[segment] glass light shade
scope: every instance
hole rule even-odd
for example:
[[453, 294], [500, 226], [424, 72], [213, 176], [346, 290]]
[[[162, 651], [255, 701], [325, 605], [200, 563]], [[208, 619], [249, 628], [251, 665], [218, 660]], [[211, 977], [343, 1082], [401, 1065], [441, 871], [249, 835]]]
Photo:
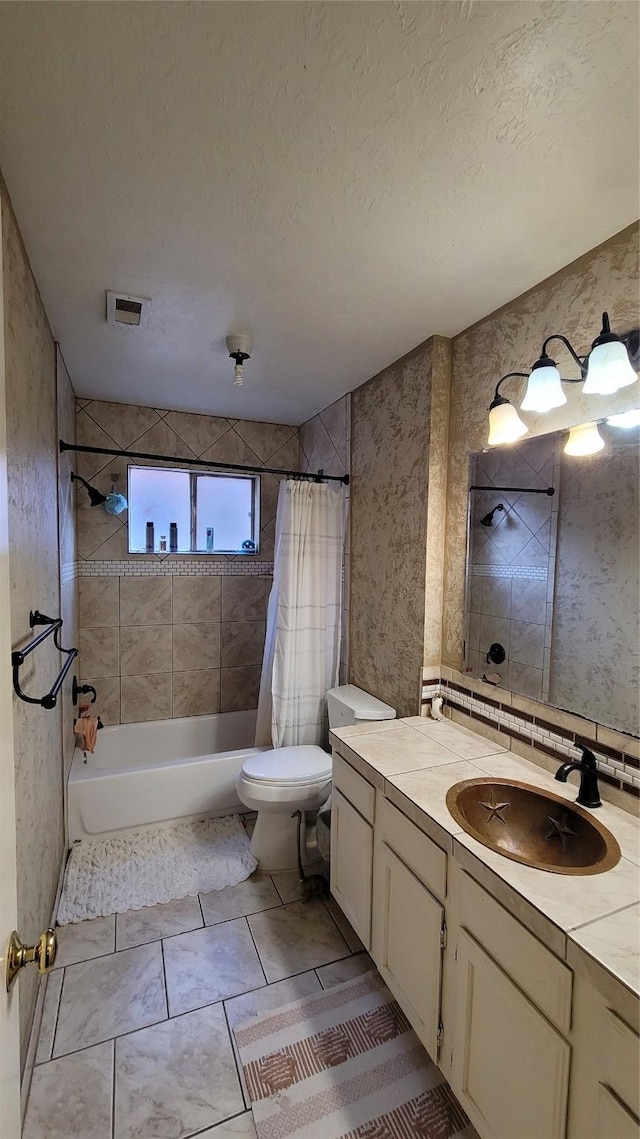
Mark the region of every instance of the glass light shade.
[[640, 425], [640, 408], [636, 408], [608, 417], [607, 423], [612, 426], [622, 428], [632, 428]]
[[563, 451], [568, 455], [581, 456], [593, 454], [603, 449], [605, 444], [599, 433], [597, 422], [587, 422], [570, 429], [569, 437]]
[[504, 401], [491, 408], [489, 412], [489, 430], [488, 445], [496, 445], [514, 442], [528, 432], [528, 428], [519, 417], [515, 408], [510, 402]]
[[627, 349], [621, 341], [613, 341], [597, 345], [592, 349], [588, 359], [587, 375], [585, 381], [583, 390], [584, 394], [599, 394], [603, 395], [612, 394], [636, 381], [638, 377], [629, 360]]
[[538, 367], [534, 367], [530, 374], [524, 399], [521, 404], [521, 410], [545, 413], [566, 403], [567, 398], [562, 388], [560, 374], [556, 366], [550, 365], [545, 365]]

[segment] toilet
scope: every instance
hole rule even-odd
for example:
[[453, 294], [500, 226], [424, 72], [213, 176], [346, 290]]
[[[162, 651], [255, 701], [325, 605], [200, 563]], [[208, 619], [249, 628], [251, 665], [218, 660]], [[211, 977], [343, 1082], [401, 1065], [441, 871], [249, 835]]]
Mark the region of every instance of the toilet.
[[[298, 850], [298, 820], [291, 817], [296, 810], [310, 812], [318, 809], [326, 802], [331, 790], [332, 756], [316, 745], [296, 745], [260, 752], [244, 760], [237, 785], [237, 795], [246, 808], [258, 812], [250, 848], [261, 869], [267, 871], [297, 868]], [[353, 685], [343, 685], [327, 691], [329, 728], [338, 728], [362, 722], [396, 718], [395, 709]]]

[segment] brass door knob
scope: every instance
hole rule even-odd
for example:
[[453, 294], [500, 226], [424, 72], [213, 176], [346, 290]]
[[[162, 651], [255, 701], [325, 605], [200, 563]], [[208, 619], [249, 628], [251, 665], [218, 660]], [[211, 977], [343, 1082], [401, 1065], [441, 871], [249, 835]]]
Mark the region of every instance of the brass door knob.
[[6, 978], [6, 988], [8, 993], [19, 971], [29, 963], [37, 963], [39, 972], [43, 974], [49, 972], [54, 965], [57, 953], [57, 938], [55, 929], [50, 928], [43, 932], [35, 945], [29, 946], [21, 942], [16, 931], [11, 934], [7, 951]]

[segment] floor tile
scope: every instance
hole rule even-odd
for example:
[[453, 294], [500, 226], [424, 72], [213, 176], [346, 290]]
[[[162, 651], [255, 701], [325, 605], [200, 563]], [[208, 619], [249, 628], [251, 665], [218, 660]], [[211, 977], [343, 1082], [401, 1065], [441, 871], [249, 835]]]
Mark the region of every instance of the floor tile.
[[122, 950], [165, 937], [189, 931], [201, 927], [203, 923], [198, 898], [194, 896], [129, 911], [117, 915], [116, 926], [116, 950]]
[[174, 1016], [264, 985], [265, 979], [245, 918], [234, 920], [167, 939], [163, 944], [170, 1017]]
[[367, 953], [363, 952], [322, 967], [316, 970], [318, 977], [323, 988], [327, 989], [343, 983], [363, 974], [375, 969], [375, 965]]
[[207, 926], [264, 910], [281, 904], [281, 899], [269, 875], [256, 872], [248, 879], [234, 886], [200, 895], [205, 922]]
[[244, 1105], [226, 1021], [222, 1005], [214, 1005], [186, 1014], [120, 1038], [116, 1042], [115, 1115], [115, 1139], [155, 1139], [159, 1136], [180, 1139], [244, 1110]]
[[113, 1042], [109, 1041], [65, 1057], [37, 1066], [34, 1070], [22, 1139], [111, 1139], [113, 1059]]
[[[286, 904], [302, 899], [302, 892], [298, 870], [286, 870], [272, 873], [272, 877], [283, 903]], [[305, 868], [305, 873], [309, 874], [318, 873], [325, 867], [323, 863], [312, 864]]]
[[57, 970], [50, 973], [47, 977], [43, 1011], [38, 1040], [35, 1063], [40, 1064], [51, 1059], [61, 991], [64, 974], [63, 970]]
[[333, 897], [329, 897], [324, 904], [334, 920], [351, 951], [354, 953], [362, 952], [365, 947], [351, 926], [340, 907]]
[[313, 901], [308, 903], [298, 902], [251, 916], [247, 919], [269, 983], [328, 963], [339, 958], [349, 956], [350, 950], [321, 901]]
[[58, 943], [58, 948], [54, 968], [60, 968], [68, 965], [113, 953], [115, 946], [115, 914], [73, 924], [57, 927], [56, 931]]
[[233, 1119], [229, 1120], [201, 1133], [196, 1139], [233, 1139], [258, 1139], [253, 1119], [253, 1113], [249, 1111]]
[[140, 1028], [166, 1018], [167, 1014], [163, 975], [161, 943], [155, 942], [95, 960], [74, 965], [66, 968], [54, 1045], [54, 1055], [58, 1056]]

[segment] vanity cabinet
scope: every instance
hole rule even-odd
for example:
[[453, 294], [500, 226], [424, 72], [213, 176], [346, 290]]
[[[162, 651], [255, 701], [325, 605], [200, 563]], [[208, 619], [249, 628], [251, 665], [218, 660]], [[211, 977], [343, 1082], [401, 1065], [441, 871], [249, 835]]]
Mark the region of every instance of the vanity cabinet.
[[570, 1046], [481, 946], [463, 929], [457, 944], [458, 989], [451, 1084], [462, 1105], [484, 1139], [564, 1139], [570, 1063]]
[[594, 983], [595, 974], [584, 976], [578, 971], [576, 975], [573, 1028], [574, 1044], [569, 1109], [568, 1139], [637, 1139], [640, 1132], [640, 1042], [637, 1005], [615, 980], [608, 976], [605, 992], [599, 992]]
[[446, 854], [384, 798], [379, 796], [377, 808], [374, 847], [373, 903], [371, 954], [379, 972], [398, 1001], [423, 1045], [435, 1060], [438, 1054], [443, 950], [446, 933], [443, 900], [446, 886]]
[[467, 1114], [484, 1139], [565, 1139], [571, 1048], [568, 1038], [571, 1024], [572, 974], [565, 964], [463, 870], [456, 866], [451, 873], [453, 930], [444, 1017], [447, 1039], [447, 1077]]
[[331, 829], [331, 858], [330, 881], [332, 893], [366, 949], [371, 947], [371, 909], [373, 866], [373, 824], [375, 808], [375, 790], [339, 757], [334, 754]]

